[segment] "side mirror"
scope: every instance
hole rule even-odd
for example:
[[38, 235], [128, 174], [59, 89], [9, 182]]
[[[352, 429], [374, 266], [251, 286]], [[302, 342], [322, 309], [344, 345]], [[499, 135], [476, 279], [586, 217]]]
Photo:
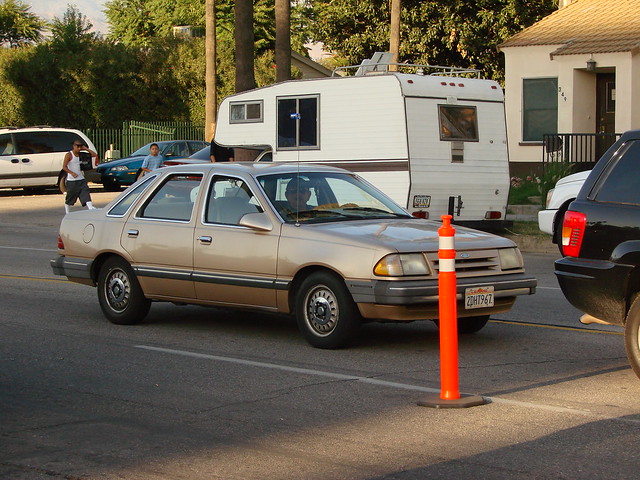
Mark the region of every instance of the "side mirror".
[[254, 229], [255, 230], [266, 231], [270, 231], [273, 229], [273, 225], [267, 214], [258, 212], [259, 213], [252, 213], [246, 214], [239, 220], [239, 225]]

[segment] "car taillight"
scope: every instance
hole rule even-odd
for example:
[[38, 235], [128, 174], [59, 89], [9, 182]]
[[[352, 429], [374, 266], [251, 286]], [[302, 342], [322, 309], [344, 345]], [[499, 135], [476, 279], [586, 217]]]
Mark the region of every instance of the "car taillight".
[[579, 257], [581, 245], [585, 231], [586, 221], [586, 216], [584, 213], [572, 211], [567, 211], [565, 214], [562, 229], [562, 249], [565, 256]]
[[485, 212], [485, 216], [484, 218], [488, 220], [493, 219], [499, 219], [502, 217], [502, 213], [499, 211], [487, 211]]
[[57, 245], [58, 249], [64, 249], [64, 244], [62, 240], [61, 236], [58, 236], [58, 238]]
[[429, 212], [425, 211], [414, 211], [413, 213], [412, 211], [412, 216], [416, 218], [427, 219], [429, 218]]

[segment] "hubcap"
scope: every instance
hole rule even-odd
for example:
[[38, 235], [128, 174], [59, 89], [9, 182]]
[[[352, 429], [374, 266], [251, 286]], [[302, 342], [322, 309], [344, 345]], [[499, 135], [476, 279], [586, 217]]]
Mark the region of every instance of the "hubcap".
[[317, 334], [324, 336], [329, 335], [336, 327], [339, 317], [338, 305], [333, 292], [325, 287], [317, 287], [308, 294], [306, 303], [307, 307], [306, 310], [307, 322], [313, 331]]
[[129, 302], [130, 292], [130, 285], [127, 277], [121, 270], [114, 270], [111, 274], [105, 287], [107, 299], [113, 310], [120, 312], [126, 309]]

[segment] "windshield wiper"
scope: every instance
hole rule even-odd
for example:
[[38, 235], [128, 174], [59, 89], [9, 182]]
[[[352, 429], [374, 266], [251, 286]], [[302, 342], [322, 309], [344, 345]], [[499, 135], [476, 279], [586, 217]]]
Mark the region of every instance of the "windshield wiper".
[[342, 210], [351, 211], [358, 211], [376, 213], [380, 213], [393, 216], [400, 217], [407, 217], [410, 215], [404, 214], [400, 214], [393, 212], [388, 211], [373, 207], [347, 207]]

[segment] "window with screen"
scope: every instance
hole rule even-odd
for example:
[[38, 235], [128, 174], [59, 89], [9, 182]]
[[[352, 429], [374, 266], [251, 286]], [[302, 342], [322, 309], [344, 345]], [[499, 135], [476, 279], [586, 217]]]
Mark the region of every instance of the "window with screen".
[[263, 122], [263, 101], [252, 101], [250, 102], [230, 102], [230, 123], [242, 123]]
[[558, 100], [558, 78], [548, 78], [523, 79], [523, 142], [542, 142], [544, 134], [557, 134]]

